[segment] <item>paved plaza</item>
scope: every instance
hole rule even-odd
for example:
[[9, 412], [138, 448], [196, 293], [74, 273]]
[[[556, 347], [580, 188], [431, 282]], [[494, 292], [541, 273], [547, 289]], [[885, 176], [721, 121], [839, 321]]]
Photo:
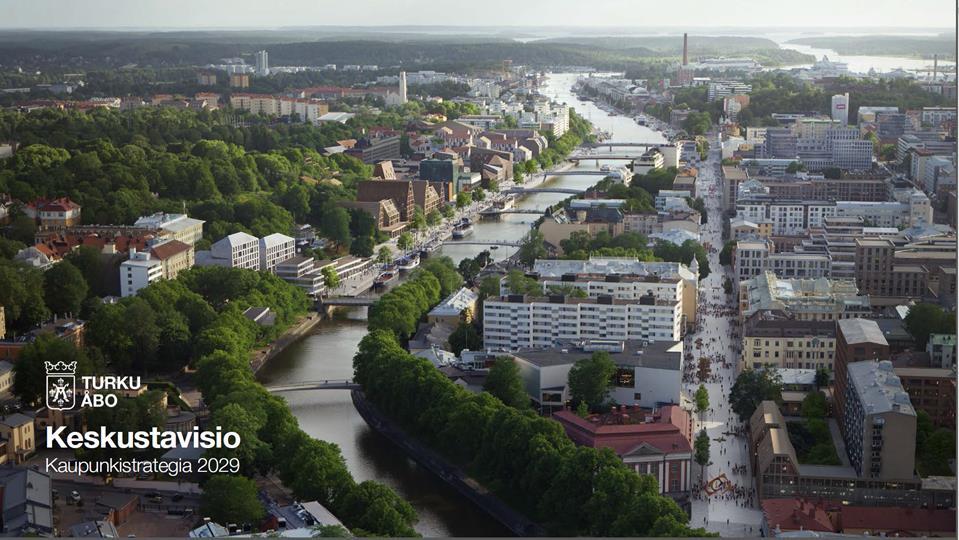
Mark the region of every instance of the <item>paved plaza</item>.
[[[710, 438], [710, 463], [702, 469], [694, 463], [694, 497], [692, 505], [691, 525], [704, 527], [723, 536], [759, 536], [759, 527], [762, 517], [754, 491], [755, 486], [749, 465], [745, 427], [728, 405], [728, 397], [736, 376], [739, 362], [739, 342], [735, 323], [737, 288], [731, 296], [723, 291], [723, 280], [729, 276], [738, 285], [729, 268], [719, 265], [719, 253], [723, 246], [722, 233], [721, 187], [716, 169], [721, 157], [718, 149], [711, 149], [709, 159], [699, 170], [697, 193], [706, 203], [708, 219], [703, 232], [703, 243], [711, 246], [709, 254], [710, 275], [699, 283], [698, 330], [687, 336], [684, 350], [692, 354], [692, 362], [697, 365], [701, 356], [709, 357], [711, 368], [709, 382], [705, 382], [711, 407], [701, 418], [696, 414], [696, 433], [704, 427]], [[690, 402], [699, 385], [698, 376], [684, 382], [684, 394]], [[723, 476], [728, 481], [717, 480], [705, 489], [706, 482]]]

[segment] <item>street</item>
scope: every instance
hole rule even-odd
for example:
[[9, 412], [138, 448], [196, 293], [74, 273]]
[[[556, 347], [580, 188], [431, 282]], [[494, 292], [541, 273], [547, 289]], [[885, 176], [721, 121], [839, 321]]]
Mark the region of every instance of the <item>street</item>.
[[[710, 148], [707, 162], [700, 167], [696, 190], [706, 203], [708, 219], [703, 231], [703, 244], [709, 244], [709, 276], [699, 282], [699, 329], [686, 337], [686, 348], [697, 365], [701, 357], [708, 357], [710, 369], [705, 385], [709, 394], [710, 409], [700, 418], [696, 415], [697, 432], [704, 427], [710, 439], [710, 463], [702, 468], [694, 464], [694, 476], [691, 527], [701, 526], [725, 536], [757, 536], [762, 517], [754, 492], [755, 483], [750, 469], [745, 424], [740, 422], [728, 403], [728, 397], [737, 374], [739, 342], [736, 321], [738, 285], [730, 268], [719, 265], [719, 253], [723, 247], [722, 231], [723, 213], [721, 208], [722, 188], [718, 170], [722, 155], [716, 140], [710, 137], [717, 148]], [[684, 381], [684, 393], [690, 401], [700, 383], [698, 375]], [[734, 286], [733, 294], [727, 296], [722, 288], [725, 277], [732, 279]]]

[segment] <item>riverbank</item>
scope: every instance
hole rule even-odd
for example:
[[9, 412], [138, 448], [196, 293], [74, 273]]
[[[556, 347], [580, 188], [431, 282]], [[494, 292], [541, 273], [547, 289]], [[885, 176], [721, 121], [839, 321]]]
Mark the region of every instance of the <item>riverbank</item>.
[[274, 341], [266, 346], [255, 350], [251, 353], [250, 366], [255, 375], [264, 365], [290, 345], [301, 339], [310, 333], [322, 320], [322, 316], [318, 313], [314, 311], [310, 311], [306, 316], [297, 323], [289, 328]]
[[391, 441], [417, 463], [441, 479], [458, 493], [481, 509], [518, 536], [528, 536], [539, 537], [547, 535], [545, 529], [508, 506], [457, 467], [449, 463], [441, 456], [419, 442], [382, 413], [366, 399], [362, 391], [353, 390], [350, 395], [355, 408], [370, 427]]

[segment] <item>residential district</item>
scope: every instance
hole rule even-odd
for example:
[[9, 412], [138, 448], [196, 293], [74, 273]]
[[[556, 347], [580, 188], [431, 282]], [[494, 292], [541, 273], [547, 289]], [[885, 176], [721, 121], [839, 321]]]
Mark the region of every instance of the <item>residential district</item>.
[[[603, 75], [586, 68], [521, 65], [499, 58], [495, 67], [452, 73], [358, 64], [273, 67], [269, 50], [193, 65], [181, 91], [108, 93], [81, 74], [5, 90], [8, 106], [0, 116], [0, 384], [0, 532], [5, 535], [86, 536], [414, 535], [415, 509], [385, 483], [354, 481], [338, 448], [305, 434], [282, 398], [293, 392], [346, 391], [392, 453], [405, 453], [513, 533], [576, 536], [954, 536], [956, 532], [956, 308], [957, 126], [955, 65], [854, 74], [844, 63], [820, 57], [803, 68], [768, 69], [752, 58], [689, 58], [690, 36], [682, 35], [682, 54], [663, 72]], [[183, 432], [217, 426], [242, 434], [239, 450], [205, 455], [237, 461], [234, 469], [189, 474], [85, 475], [47, 470], [47, 459], [199, 459], [203, 450], [182, 447], [165, 453], [50, 449], [46, 427], [73, 431], [158, 428]], [[358, 345], [352, 378], [263, 386], [254, 376], [288, 345], [357, 306], [367, 314], [370, 332]], [[144, 384], [120, 392], [114, 408], [64, 407], [48, 389], [49, 365], [73, 362], [78, 375], [138, 375]], [[523, 203], [540, 192], [566, 196], [542, 209]], [[634, 131], [614, 130], [581, 110], [629, 123]], [[475, 245], [475, 256], [452, 262], [444, 250]], [[287, 85], [304, 74], [325, 84]], [[569, 81], [565, 102], [551, 83]]]

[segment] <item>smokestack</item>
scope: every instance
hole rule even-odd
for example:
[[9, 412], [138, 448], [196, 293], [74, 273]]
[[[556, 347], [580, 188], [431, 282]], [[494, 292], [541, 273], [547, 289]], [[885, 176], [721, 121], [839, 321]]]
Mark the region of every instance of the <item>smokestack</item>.
[[683, 52], [682, 65], [684, 66], [688, 65], [688, 38], [687, 33], [684, 33], [683, 40]]
[[938, 55], [934, 54], [933, 75], [933, 81], [935, 82], [937, 78], [937, 67]]

